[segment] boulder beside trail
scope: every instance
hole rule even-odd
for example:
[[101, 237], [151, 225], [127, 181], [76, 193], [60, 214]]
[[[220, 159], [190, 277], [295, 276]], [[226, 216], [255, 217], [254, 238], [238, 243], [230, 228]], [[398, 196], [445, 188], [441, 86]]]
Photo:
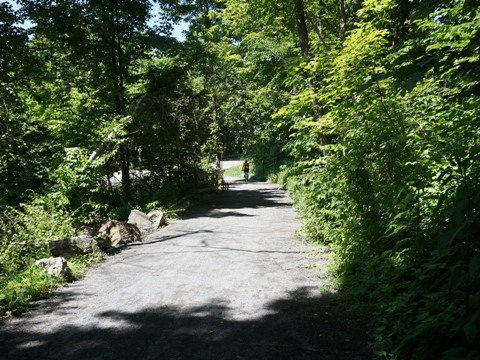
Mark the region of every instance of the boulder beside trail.
[[56, 257], [63, 257], [68, 259], [76, 255], [82, 255], [101, 251], [101, 249], [106, 249], [129, 243], [141, 241], [142, 233], [145, 234], [166, 224], [166, 218], [163, 212], [156, 210], [151, 211], [148, 215], [138, 210], [132, 210], [127, 223], [115, 220], [109, 220], [102, 224], [92, 224], [82, 227], [78, 236], [58, 241], [54, 241], [49, 244], [52, 255]]
[[127, 223], [137, 226], [140, 231], [145, 232], [151, 229], [152, 225], [152, 222], [149, 216], [138, 210], [132, 210], [130, 213]]
[[158, 210], [153, 210], [146, 214], [138, 210], [133, 209], [131, 212], [128, 219], [128, 223], [137, 226], [142, 233], [144, 234], [150, 231], [158, 229], [162, 226], [166, 225], [166, 217], [164, 213]]
[[101, 251], [96, 240], [91, 237], [87, 235], [81, 235], [76, 237], [72, 237], [67, 239], [49, 242], [51, 243], [49, 245], [51, 253], [54, 257], [63, 257], [68, 259], [76, 255], [83, 255], [95, 252], [99, 252]]
[[109, 220], [101, 226], [96, 237], [98, 244], [101, 249], [106, 249], [120, 245], [129, 243], [133, 242], [137, 242], [141, 241], [141, 233], [137, 226], [133, 224], [118, 221], [114, 220]]
[[153, 229], [157, 229], [165, 225], [166, 225], [166, 217], [164, 213], [158, 210], [151, 210], [147, 215], [149, 219], [150, 219], [152, 224], [151, 227]]
[[35, 261], [34, 265], [43, 267], [48, 274], [51, 275], [59, 275], [67, 273], [68, 269], [68, 267], [66, 259], [62, 257], [54, 257], [52, 258], [46, 258]]
[[79, 231], [79, 235], [85, 235], [89, 236], [93, 238], [97, 235], [99, 230], [102, 225], [102, 223], [90, 223], [92, 224], [85, 225], [81, 227]]

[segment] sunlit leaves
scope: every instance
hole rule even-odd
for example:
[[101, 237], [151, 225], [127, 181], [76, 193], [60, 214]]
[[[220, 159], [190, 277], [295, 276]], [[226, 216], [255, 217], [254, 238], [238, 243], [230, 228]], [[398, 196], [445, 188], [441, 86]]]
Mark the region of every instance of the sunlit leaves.
[[[11, 81], [15, 78], [19, 79], [29, 60], [25, 58], [29, 56], [27, 47], [28, 37], [28, 31], [19, 26], [22, 20], [13, 10], [7, 2], [2, 2], [0, 6], [0, 81], [3, 83]], [[4, 84], [1, 90], [3, 96], [8, 95], [3, 92]]]
[[[292, 136], [286, 147], [295, 159], [287, 184], [295, 196], [304, 215], [305, 235], [332, 245], [341, 260], [340, 268], [345, 287], [371, 304], [378, 327], [374, 334], [382, 352], [406, 358], [435, 356], [448, 349], [447, 343], [462, 338], [449, 353], [475, 357], [474, 344], [478, 343], [478, 323], [474, 294], [478, 293], [478, 228], [480, 201], [480, 184], [478, 180], [480, 151], [478, 134], [480, 103], [478, 96], [479, 27], [478, 14], [469, 2], [455, 1], [394, 2], [388, 1], [363, 1], [355, 24], [351, 24], [342, 48], [314, 48], [313, 57], [289, 73], [291, 90], [288, 104], [279, 109], [274, 116], [278, 126], [292, 130]], [[293, 77], [302, 71], [310, 75], [310, 85]], [[332, 143], [324, 146], [321, 134], [331, 134]], [[446, 340], [441, 344], [433, 337], [423, 335], [434, 333]], [[413, 301], [422, 303], [418, 309], [407, 310]], [[403, 323], [395, 316], [401, 311]], [[439, 307], [438, 303], [455, 305]], [[392, 285], [392, 277], [399, 280]]]
[[[362, 8], [358, 12], [359, 17], [369, 22], [373, 20], [374, 21], [384, 21], [388, 19], [388, 13], [396, 6], [395, 1], [391, 0], [367, 0], [363, 2]], [[375, 19], [375, 17], [379, 17], [381, 19]]]

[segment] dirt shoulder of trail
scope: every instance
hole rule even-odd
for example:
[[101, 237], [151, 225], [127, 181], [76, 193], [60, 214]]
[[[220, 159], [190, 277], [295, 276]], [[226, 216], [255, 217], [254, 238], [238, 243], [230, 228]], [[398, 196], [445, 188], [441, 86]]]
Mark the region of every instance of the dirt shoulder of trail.
[[87, 273], [84, 278], [55, 292], [53, 297], [37, 302], [35, 308], [19, 317], [0, 323], [0, 352], [2, 360], [35, 359], [209, 359], [325, 359], [371, 359], [372, 355], [361, 322], [342, 307], [336, 293], [325, 294], [319, 290], [325, 285], [325, 259], [316, 248], [295, 239], [294, 233], [299, 227], [299, 220], [286, 193], [275, 185], [258, 182], [245, 183], [230, 178], [230, 190], [218, 193], [203, 204], [190, 209], [181, 220], [173, 222], [163, 229], [149, 235], [142, 244], [130, 245]]

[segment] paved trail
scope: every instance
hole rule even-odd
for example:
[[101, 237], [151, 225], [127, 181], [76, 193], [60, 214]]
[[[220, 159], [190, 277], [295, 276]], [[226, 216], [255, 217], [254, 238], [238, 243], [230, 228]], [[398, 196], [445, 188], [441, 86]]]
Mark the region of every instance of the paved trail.
[[298, 226], [298, 220], [284, 192], [269, 184], [236, 182], [226, 191], [220, 193], [206, 204], [189, 212], [186, 217], [149, 236], [143, 245], [132, 245], [89, 272], [85, 278], [57, 291], [51, 299], [43, 300], [31, 311], [18, 318], [0, 324], [0, 358], [5, 359], [206, 359], [370, 359], [365, 338], [359, 334], [360, 327], [337, 307], [331, 298], [322, 297], [318, 290], [322, 280], [308, 266], [320, 261], [309, 254], [311, 249], [293, 239], [293, 232]]

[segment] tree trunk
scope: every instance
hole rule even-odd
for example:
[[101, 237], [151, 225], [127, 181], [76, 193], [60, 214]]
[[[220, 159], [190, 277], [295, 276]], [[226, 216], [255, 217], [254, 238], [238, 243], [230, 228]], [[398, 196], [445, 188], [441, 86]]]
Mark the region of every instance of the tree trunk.
[[[125, 70], [123, 62], [124, 58], [122, 46], [122, 41], [120, 31], [120, 14], [116, 8], [112, 15], [113, 15], [114, 31], [112, 35], [112, 62], [114, 82], [115, 98], [115, 109], [116, 115], [124, 117], [126, 115], [124, 79], [124, 74]], [[125, 140], [120, 146], [119, 150], [121, 171], [122, 187], [125, 202], [129, 202], [131, 198], [130, 183], [130, 167], [129, 144], [128, 139]]]
[[[295, 0], [295, 12], [297, 28], [301, 47], [302, 55], [306, 56], [310, 55], [310, 47], [304, 7], [304, 0]], [[322, 104], [315, 97], [312, 102], [312, 106], [314, 110], [315, 115], [319, 118], [323, 117], [322, 108]], [[330, 143], [330, 137], [328, 134], [320, 133], [319, 136], [321, 145], [326, 145]], [[315, 91], [317, 87], [317, 84], [313, 75], [314, 74], [307, 74], [310, 78], [310, 85]], [[324, 151], [324, 155], [328, 155], [326, 151]]]
[[309, 55], [310, 51], [309, 39], [308, 34], [305, 17], [304, 2], [303, 0], [295, 0], [295, 10], [296, 22], [300, 43], [302, 55], [305, 56]]
[[129, 155], [128, 140], [120, 145], [120, 152], [121, 172], [122, 188], [125, 202], [127, 202], [131, 199], [130, 182], [129, 159]]
[[[214, 79], [215, 69], [215, 60], [210, 50], [207, 49], [206, 62], [206, 68], [208, 69], [206, 73], [206, 77], [212, 94], [210, 98], [211, 104], [212, 116], [211, 120], [213, 124], [218, 124], [220, 119], [219, 112], [218, 98], [216, 94], [216, 89], [215, 82], [211, 79]], [[208, 33], [212, 26], [212, 22], [209, 16], [210, 6], [210, 0], [201, 0], [201, 9], [203, 16], [203, 22], [204, 28]], [[211, 38], [205, 37], [205, 42], [211, 41]], [[214, 140], [218, 141], [218, 137]]]
[[345, 4], [344, 0], [339, 0], [339, 4], [338, 8], [340, 20], [339, 29], [339, 35], [342, 46], [343, 46], [346, 36], [346, 19]]
[[317, 39], [323, 44], [325, 48], [327, 48], [327, 44], [326, 43], [324, 34], [323, 29], [322, 19], [320, 17], [317, 22], [317, 27], [316, 25], [315, 30], [317, 37]]

